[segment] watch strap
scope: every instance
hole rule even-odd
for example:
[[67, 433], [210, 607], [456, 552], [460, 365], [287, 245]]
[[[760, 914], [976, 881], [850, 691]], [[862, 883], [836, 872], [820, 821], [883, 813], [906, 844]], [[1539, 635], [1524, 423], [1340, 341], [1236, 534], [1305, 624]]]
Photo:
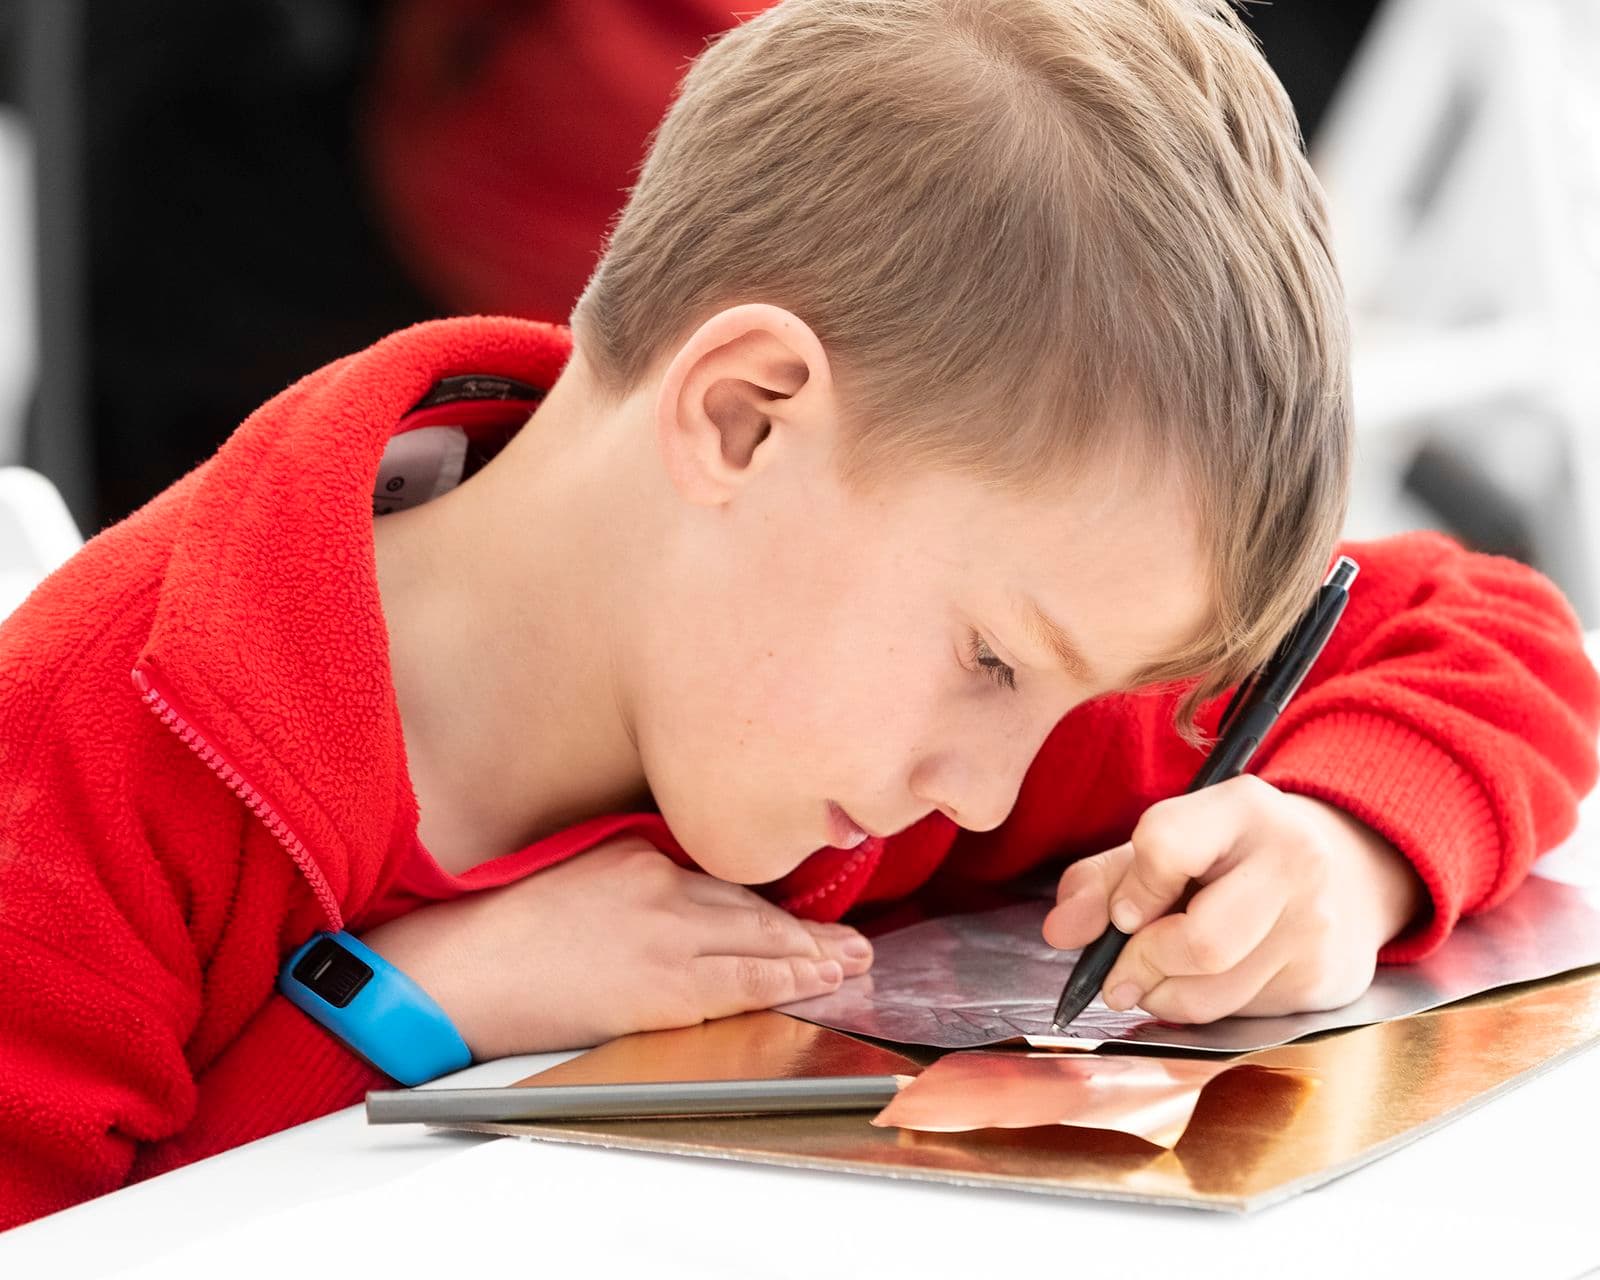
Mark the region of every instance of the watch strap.
[[350, 934], [319, 932], [293, 953], [280, 970], [278, 988], [293, 1003], [379, 1070], [404, 1085], [415, 1085], [471, 1064], [471, 1051], [443, 1009], [414, 980]]

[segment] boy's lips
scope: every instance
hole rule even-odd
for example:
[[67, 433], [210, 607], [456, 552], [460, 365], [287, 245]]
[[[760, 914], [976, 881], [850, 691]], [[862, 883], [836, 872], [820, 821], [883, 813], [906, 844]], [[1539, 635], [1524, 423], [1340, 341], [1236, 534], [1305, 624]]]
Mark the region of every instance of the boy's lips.
[[845, 849], [855, 848], [874, 835], [858, 823], [840, 806], [835, 802], [829, 801], [828, 808], [829, 842], [833, 847]]

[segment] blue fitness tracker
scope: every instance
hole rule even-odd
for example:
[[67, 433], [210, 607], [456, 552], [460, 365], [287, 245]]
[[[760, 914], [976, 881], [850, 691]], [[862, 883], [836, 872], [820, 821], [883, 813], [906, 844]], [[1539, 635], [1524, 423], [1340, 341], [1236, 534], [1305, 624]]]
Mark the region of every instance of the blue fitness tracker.
[[279, 974], [278, 988], [292, 1002], [375, 1067], [404, 1085], [415, 1085], [471, 1064], [470, 1050], [444, 1011], [420, 986], [350, 934], [319, 932], [290, 956]]

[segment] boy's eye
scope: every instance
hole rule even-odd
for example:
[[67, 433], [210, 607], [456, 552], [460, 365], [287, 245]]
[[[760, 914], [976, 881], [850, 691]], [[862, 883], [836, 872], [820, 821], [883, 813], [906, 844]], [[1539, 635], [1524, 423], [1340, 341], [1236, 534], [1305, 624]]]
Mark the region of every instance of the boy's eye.
[[1015, 670], [1000, 659], [990, 648], [980, 635], [974, 631], [971, 635], [969, 647], [970, 658], [974, 667], [980, 669], [999, 686], [1014, 690], [1016, 677]]

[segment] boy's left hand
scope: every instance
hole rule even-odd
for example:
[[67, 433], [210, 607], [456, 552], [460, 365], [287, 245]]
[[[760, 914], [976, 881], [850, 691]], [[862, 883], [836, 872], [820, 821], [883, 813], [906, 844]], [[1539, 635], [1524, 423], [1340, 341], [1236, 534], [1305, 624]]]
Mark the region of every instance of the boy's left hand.
[[[1225, 783], [1159, 802], [1145, 812], [1127, 843], [1069, 866], [1059, 882], [1058, 902], [1044, 921], [1044, 939], [1058, 948], [1084, 947], [1106, 928], [1109, 911], [1119, 927], [1133, 935], [1106, 981], [1103, 996], [1113, 1010], [1140, 1006], [1159, 1019], [1203, 1023], [1233, 1014], [1274, 1015], [1339, 1007], [1364, 993], [1373, 978], [1378, 950], [1409, 924], [1427, 899], [1420, 879], [1398, 851], [1363, 823], [1320, 801], [1280, 791], [1258, 778], [1244, 774]], [[1196, 890], [1180, 911], [1167, 914], [1191, 887]]]

